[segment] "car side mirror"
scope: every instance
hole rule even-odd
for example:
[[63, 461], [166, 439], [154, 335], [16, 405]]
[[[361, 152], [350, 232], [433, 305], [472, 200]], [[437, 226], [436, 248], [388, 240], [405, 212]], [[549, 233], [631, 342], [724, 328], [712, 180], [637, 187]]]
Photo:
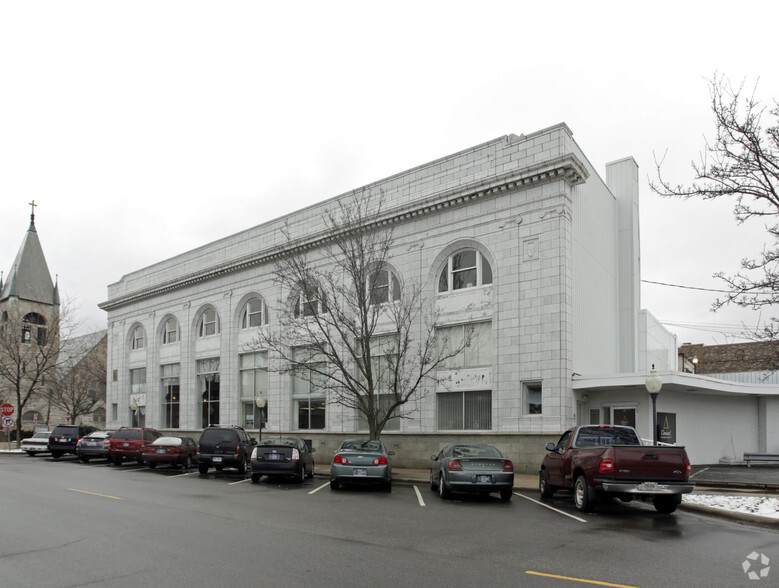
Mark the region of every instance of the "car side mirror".
[[395, 452], [393, 451], [388, 451], [388, 455], [390, 456], [394, 456], [395, 454]]
[[556, 449], [556, 444], [549, 442], [545, 447], [546, 450], [550, 452], [555, 451]]
[[431, 460], [436, 461], [438, 460], [438, 456], [436, 455], [432, 455], [430, 458]]

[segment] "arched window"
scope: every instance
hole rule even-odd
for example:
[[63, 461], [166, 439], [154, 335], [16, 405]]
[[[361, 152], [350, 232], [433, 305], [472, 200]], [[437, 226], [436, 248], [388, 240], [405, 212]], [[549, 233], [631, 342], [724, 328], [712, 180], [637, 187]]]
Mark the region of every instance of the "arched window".
[[142, 326], [136, 326], [132, 333], [131, 342], [131, 350], [139, 350], [144, 348], [144, 331]]
[[393, 302], [400, 300], [400, 282], [394, 273], [385, 267], [377, 270], [370, 275], [369, 280], [370, 304], [379, 304]]
[[178, 326], [177, 322], [175, 318], [171, 317], [166, 320], [163, 327], [162, 334], [162, 344], [169, 344], [174, 343], [178, 341]]
[[21, 342], [29, 345], [34, 339], [40, 347], [45, 345], [47, 336], [46, 321], [40, 314], [34, 313], [28, 313], [23, 317], [22, 324]]
[[268, 323], [268, 315], [266, 306], [262, 298], [257, 297], [249, 300], [245, 306], [241, 316], [241, 329], [246, 329], [259, 327]]
[[320, 287], [316, 284], [303, 284], [293, 302], [295, 306], [293, 315], [297, 318], [315, 316], [327, 312], [327, 307], [325, 297]]
[[198, 337], [205, 337], [214, 335], [220, 332], [219, 318], [214, 308], [209, 308], [205, 310], [200, 318], [198, 328]]
[[489, 262], [479, 251], [472, 249], [465, 249], [456, 252], [448, 257], [446, 264], [442, 270], [439, 279], [438, 293], [444, 293], [484, 285], [492, 283], [492, 271]]

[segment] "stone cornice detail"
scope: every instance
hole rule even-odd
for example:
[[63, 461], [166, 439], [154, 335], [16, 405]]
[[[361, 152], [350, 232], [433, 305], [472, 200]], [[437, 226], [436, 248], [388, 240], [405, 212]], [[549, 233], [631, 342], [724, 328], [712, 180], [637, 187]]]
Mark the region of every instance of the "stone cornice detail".
[[[492, 176], [489, 181], [471, 183], [453, 190], [449, 189], [420, 200], [415, 200], [397, 208], [385, 211], [365, 225], [366, 231], [401, 223], [412, 218], [434, 214], [444, 209], [462, 206], [475, 201], [490, 198], [503, 193], [532, 187], [561, 179], [572, 186], [584, 183], [589, 175], [587, 169], [575, 155], [569, 154], [555, 159], [547, 160], [536, 166], [532, 166], [497, 176]], [[209, 267], [163, 283], [100, 303], [99, 308], [109, 311], [152, 297], [207, 281], [255, 266], [272, 263], [282, 258], [324, 246], [338, 238], [339, 234], [326, 231], [321, 232], [298, 239], [215, 266]]]

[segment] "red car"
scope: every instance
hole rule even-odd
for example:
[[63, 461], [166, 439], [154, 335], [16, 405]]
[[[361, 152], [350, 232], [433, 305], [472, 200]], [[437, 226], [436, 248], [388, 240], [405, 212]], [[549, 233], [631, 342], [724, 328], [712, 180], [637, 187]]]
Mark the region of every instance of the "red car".
[[142, 455], [145, 448], [162, 435], [158, 430], [147, 428], [130, 428], [122, 427], [116, 431], [110, 440], [109, 451], [109, 459], [116, 465], [120, 466], [125, 459], [130, 459], [142, 463], [143, 461]]
[[144, 448], [142, 455], [143, 462], [153, 469], [159, 464], [168, 464], [174, 467], [181, 466], [186, 469], [193, 467], [196, 461], [197, 445], [193, 438], [189, 437], [178, 437], [167, 436], [160, 437]]

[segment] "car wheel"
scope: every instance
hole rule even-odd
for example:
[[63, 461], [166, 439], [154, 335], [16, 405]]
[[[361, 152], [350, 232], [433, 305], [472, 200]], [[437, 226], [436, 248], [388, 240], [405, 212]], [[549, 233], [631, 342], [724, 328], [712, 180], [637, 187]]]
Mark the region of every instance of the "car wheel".
[[239, 474], [245, 474], [246, 472], [246, 463], [247, 459], [245, 455], [242, 460], [238, 465], [238, 470]]
[[544, 468], [539, 475], [539, 491], [541, 498], [551, 498], [554, 492], [549, 484], [547, 471]]
[[150, 462], [149, 461], [148, 466], [151, 469], [155, 469], [157, 464], [155, 463], [157, 462]]
[[502, 489], [504, 490], [500, 490], [500, 498], [502, 502], [508, 502], [512, 499], [513, 493], [513, 489]]
[[682, 495], [666, 495], [664, 496], [655, 496], [653, 499], [653, 503], [656, 511], [662, 514], [670, 514], [674, 512], [682, 501]]
[[53, 459], [60, 459], [61, 455], [62, 455], [61, 453], [53, 452], [52, 451], [52, 455]]
[[297, 481], [302, 484], [305, 480], [307, 476], [306, 474], [305, 467], [305, 463], [301, 464], [301, 470], [297, 477]]
[[30, 456], [34, 456], [36, 452], [30, 451], [25, 452]]
[[339, 482], [336, 480], [330, 480], [330, 486], [331, 490], [338, 490], [340, 486]]
[[198, 464], [198, 470], [200, 474], [206, 474], [208, 471], [209, 467], [207, 463], [202, 463], [202, 462]]
[[251, 479], [252, 483], [257, 484], [258, 484], [260, 479], [260, 475], [256, 474], [252, 474]]
[[85, 463], [89, 462], [90, 458], [91, 457], [87, 456], [82, 455], [81, 457], [80, 455], [80, 460]]
[[113, 457], [113, 464], [117, 466], [121, 466], [123, 462], [123, 457], [121, 456], [117, 456]]
[[311, 479], [314, 478], [314, 470], [315, 466], [314, 462], [312, 462], [310, 471], [309, 472], [307, 477]]
[[588, 484], [584, 475], [577, 476], [574, 486], [574, 500], [577, 510], [584, 512], [590, 512], [592, 509], [593, 501], [592, 492]]
[[446, 486], [445, 482], [443, 478], [443, 474], [439, 474], [438, 485], [438, 490], [440, 498], [445, 499], [450, 496], [450, 491]]
[[185, 470], [187, 470], [193, 467], [193, 461], [191, 456], [187, 456], [185, 462], [183, 466]]

